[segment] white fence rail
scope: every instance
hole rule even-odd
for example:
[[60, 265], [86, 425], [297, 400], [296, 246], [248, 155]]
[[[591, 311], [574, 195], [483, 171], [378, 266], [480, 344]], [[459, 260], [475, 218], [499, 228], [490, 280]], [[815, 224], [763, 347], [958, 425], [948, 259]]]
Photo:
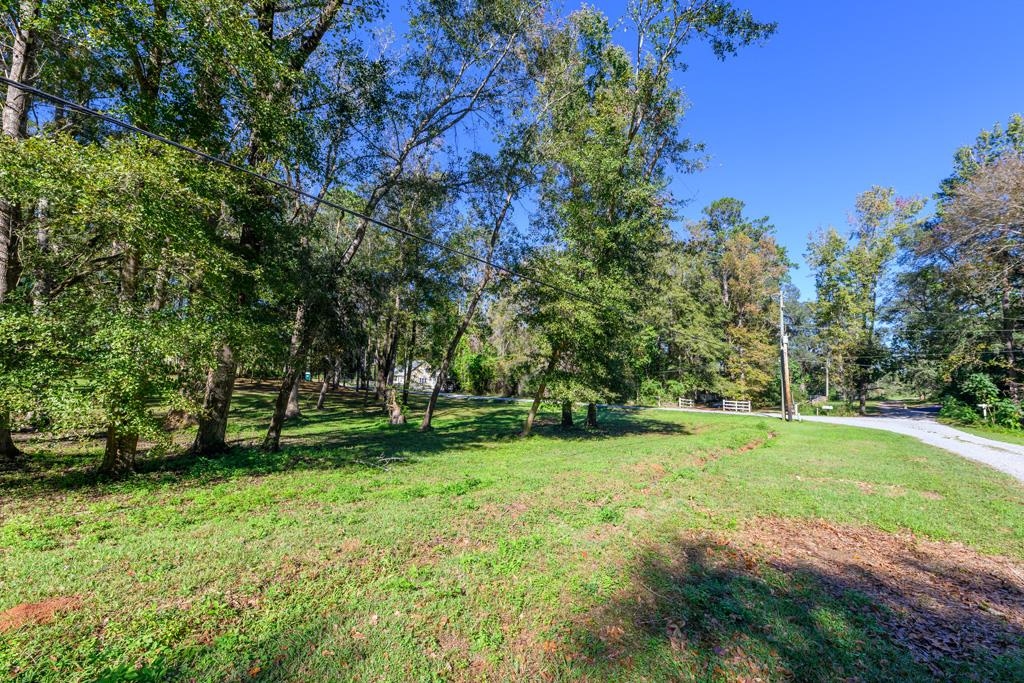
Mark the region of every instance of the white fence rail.
[[694, 399], [678, 398], [678, 408], [694, 408]]
[[722, 403], [722, 407], [723, 411], [734, 412], [744, 412], [748, 413], [751, 412], [751, 403], [749, 400], [745, 401], [723, 400]]

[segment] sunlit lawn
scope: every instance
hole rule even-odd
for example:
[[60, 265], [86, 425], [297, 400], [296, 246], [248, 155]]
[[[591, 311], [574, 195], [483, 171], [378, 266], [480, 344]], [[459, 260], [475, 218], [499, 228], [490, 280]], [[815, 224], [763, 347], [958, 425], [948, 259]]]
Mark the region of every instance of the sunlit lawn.
[[[1018, 654], [1000, 654], [928, 665], [883, 633], [860, 595], [836, 592], [811, 573], [783, 571], [756, 560], [743, 571], [726, 570], [705, 557], [754, 519], [768, 517], [818, 518], [966, 544], [979, 551], [1024, 560], [1024, 488], [1005, 476], [894, 434], [816, 424], [783, 424], [769, 419], [657, 411], [601, 413], [602, 429], [561, 431], [550, 412], [533, 438], [516, 437], [526, 405], [482, 403], [444, 403], [432, 434], [390, 427], [371, 401], [333, 394], [322, 413], [307, 405], [303, 421], [286, 427], [284, 452], [268, 456], [244, 444], [222, 458], [143, 460], [141, 473], [121, 482], [94, 481], [99, 444], [28, 442], [34, 461], [28, 473], [0, 475], [0, 610], [63, 595], [79, 602], [50, 621], [0, 632], [0, 675], [19, 680], [592, 680], [926, 680], [941, 672], [993, 680], [1024, 679]], [[230, 438], [243, 443], [258, 439], [270, 407], [271, 394], [241, 391]]]

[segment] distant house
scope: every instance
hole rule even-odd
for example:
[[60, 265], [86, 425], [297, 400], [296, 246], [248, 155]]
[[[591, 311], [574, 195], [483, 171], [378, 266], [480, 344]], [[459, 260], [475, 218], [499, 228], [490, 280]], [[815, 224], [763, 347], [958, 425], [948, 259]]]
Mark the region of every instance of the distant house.
[[[411, 365], [411, 374], [410, 385], [416, 388], [432, 388], [437, 379], [437, 371], [432, 368], [426, 361], [420, 360], [414, 360]], [[394, 378], [395, 385], [404, 385], [405, 379], [405, 365], [403, 364], [395, 369]]]

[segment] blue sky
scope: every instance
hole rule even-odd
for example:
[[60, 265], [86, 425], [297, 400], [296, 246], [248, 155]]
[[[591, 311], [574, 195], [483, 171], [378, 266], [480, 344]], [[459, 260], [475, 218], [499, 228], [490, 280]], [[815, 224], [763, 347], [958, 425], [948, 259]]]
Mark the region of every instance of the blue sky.
[[[719, 63], [705, 46], [694, 44], [686, 47], [689, 69], [678, 78], [693, 104], [685, 128], [689, 136], [707, 143], [712, 159], [707, 171], [677, 178], [672, 188], [678, 197], [691, 200], [683, 215], [696, 218], [701, 208], [722, 195], [745, 200], [751, 216], [769, 215], [792, 259], [802, 263], [807, 237], [816, 227], [831, 224], [844, 227], [855, 195], [875, 184], [893, 186], [901, 194], [930, 196], [951, 169], [952, 155], [959, 146], [972, 142], [979, 131], [1024, 110], [1024, 56], [1021, 52], [1024, 3], [1016, 0], [981, 0], [967, 3], [949, 0], [735, 0], [735, 5], [752, 10], [759, 19], [779, 21], [778, 33], [762, 47], [754, 47]], [[813, 298], [813, 280], [802, 265], [792, 275], [804, 298]], [[601, 3], [612, 18], [622, 15], [623, 4]]]

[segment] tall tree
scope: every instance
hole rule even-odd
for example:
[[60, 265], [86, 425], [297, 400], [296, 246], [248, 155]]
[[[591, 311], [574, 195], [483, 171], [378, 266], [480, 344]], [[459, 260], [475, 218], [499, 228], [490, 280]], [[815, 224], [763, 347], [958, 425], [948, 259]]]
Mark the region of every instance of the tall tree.
[[[563, 403], [563, 424], [570, 424], [573, 399], [594, 403], [600, 395], [618, 392], [619, 367], [629, 366], [622, 354], [638, 345], [631, 337], [648, 333], [630, 314], [642, 309], [653, 273], [651, 268], [667, 237], [667, 222], [672, 216], [672, 199], [666, 190], [668, 168], [693, 169], [695, 145], [679, 133], [686, 100], [670, 80], [680, 64], [680, 47], [695, 36], [708, 40], [719, 57], [770, 35], [775, 26], [759, 23], [725, 3], [678, 4], [658, 1], [632, 4], [629, 17], [637, 32], [635, 54], [614, 42], [608, 19], [594, 9], [574, 12], [566, 29], [551, 40], [539, 104], [546, 114], [544, 153], [548, 160], [541, 203], [558, 246], [546, 256], [553, 270], [571, 274], [563, 290], [585, 293], [586, 299], [537, 291], [536, 320], [548, 336], [549, 360], [523, 433], [529, 433], [540, 397], [550, 387]], [[587, 410], [590, 419], [596, 418], [596, 410]]]
[[814, 312], [817, 325], [857, 396], [861, 414], [865, 414], [868, 391], [872, 383], [885, 372], [889, 348], [879, 333], [879, 325], [889, 292], [899, 240], [911, 230], [925, 203], [920, 199], [898, 197], [894, 189], [875, 186], [857, 197], [849, 236], [843, 235], [833, 228], [819, 232], [810, 242], [807, 254], [808, 264], [815, 270], [817, 297]]
[[490, 265], [497, 256], [502, 235], [510, 221], [514, 203], [534, 181], [533, 172], [533, 130], [530, 126], [525, 130], [518, 130], [501, 152], [492, 159], [481, 155], [476, 157], [469, 173], [477, 190], [470, 200], [471, 222], [482, 231], [482, 245], [478, 252], [483, 261], [478, 281], [468, 299], [460, 321], [446, 348], [419, 428], [421, 432], [430, 430], [433, 416], [441, 390], [448, 380], [453, 361], [463, 337], [477, 313], [477, 308], [492, 281], [499, 273]]
[[[35, 25], [39, 18], [41, 0], [22, 0], [13, 14], [8, 27], [13, 38], [9, 53], [3, 56], [3, 63], [7, 65], [6, 78], [30, 85], [36, 76], [36, 56], [39, 45], [39, 37]], [[9, 293], [17, 284], [22, 266], [19, 260], [19, 243], [24, 232], [23, 207], [6, 199], [0, 198], [0, 311]], [[2, 115], [2, 127], [0, 131], [4, 138], [19, 140], [26, 137], [30, 101], [28, 92], [12, 86], [7, 89]], [[0, 467], [13, 465], [20, 459], [21, 453], [12, 440], [10, 408], [0, 399]]]
[[721, 389], [742, 398], [766, 398], [776, 374], [776, 345], [778, 341], [778, 293], [786, 279], [789, 263], [784, 250], [774, 241], [774, 228], [765, 217], [750, 220], [743, 213], [746, 204], [734, 198], [723, 198], [704, 208], [704, 219], [692, 226], [688, 249], [705, 257], [719, 287], [718, 298], [722, 310], [720, 317], [728, 352], [722, 359], [726, 383]]

